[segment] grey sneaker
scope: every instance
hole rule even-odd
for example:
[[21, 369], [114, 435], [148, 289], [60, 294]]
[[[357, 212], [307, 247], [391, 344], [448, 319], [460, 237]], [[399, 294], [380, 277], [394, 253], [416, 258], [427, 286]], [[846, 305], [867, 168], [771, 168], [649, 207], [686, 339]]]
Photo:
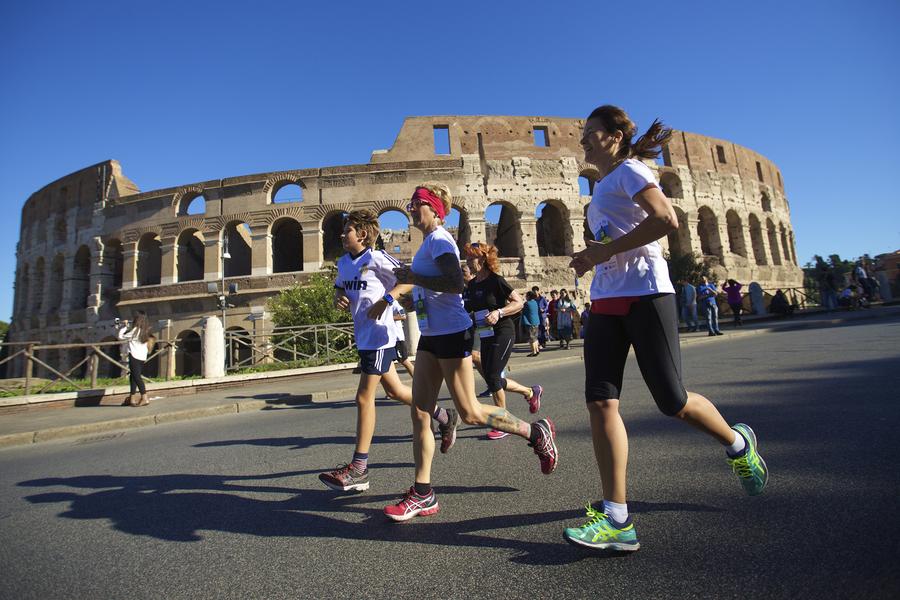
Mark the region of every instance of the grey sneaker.
[[448, 421], [447, 425], [439, 425], [439, 429], [441, 436], [441, 440], [440, 453], [448, 453], [455, 443], [457, 435], [456, 432], [457, 428], [460, 423], [460, 418], [457, 410], [453, 408], [447, 409], [448, 415]]

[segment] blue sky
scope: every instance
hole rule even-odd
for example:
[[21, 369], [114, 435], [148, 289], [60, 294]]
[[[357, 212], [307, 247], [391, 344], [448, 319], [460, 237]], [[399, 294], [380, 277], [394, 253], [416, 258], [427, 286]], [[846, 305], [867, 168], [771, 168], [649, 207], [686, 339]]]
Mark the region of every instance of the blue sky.
[[390, 147], [405, 115], [494, 114], [581, 117], [602, 102], [625, 107], [642, 129], [656, 116], [676, 128], [723, 138], [756, 150], [777, 163], [784, 177], [801, 262], [817, 254], [839, 253], [845, 258], [900, 249], [900, 199], [893, 179], [900, 167], [898, 65], [900, 61], [900, 3], [894, 1], [817, 1], [730, 3], [696, 2], [493, 2], [412, 3], [189, 2], [48, 2], [5, 2], [0, 10], [0, 202], [9, 219], [0, 246], [0, 319], [10, 316], [21, 207], [29, 195], [56, 178], [102, 160], [115, 159], [142, 190], [265, 171], [368, 162], [372, 149]]

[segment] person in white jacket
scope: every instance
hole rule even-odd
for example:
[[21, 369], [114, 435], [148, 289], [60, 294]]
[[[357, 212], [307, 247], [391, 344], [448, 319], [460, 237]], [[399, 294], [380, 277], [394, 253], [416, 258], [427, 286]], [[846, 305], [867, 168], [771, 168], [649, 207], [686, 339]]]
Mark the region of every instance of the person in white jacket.
[[[135, 311], [132, 322], [122, 320], [118, 333], [118, 339], [128, 341], [128, 357], [130, 388], [130, 393], [124, 404], [130, 406], [142, 407], [150, 405], [142, 375], [142, 369], [148, 357], [150, 340], [153, 336], [145, 311]], [[140, 401], [136, 404], [132, 401], [136, 390], [140, 390]]]

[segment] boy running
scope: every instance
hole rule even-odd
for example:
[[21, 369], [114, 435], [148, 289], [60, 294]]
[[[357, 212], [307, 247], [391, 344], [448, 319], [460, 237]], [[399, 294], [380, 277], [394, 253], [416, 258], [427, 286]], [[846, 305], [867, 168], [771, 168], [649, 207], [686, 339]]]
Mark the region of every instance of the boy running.
[[[337, 263], [337, 277], [335, 281], [334, 304], [337, 308], [349, 310], [353, 316], [355, 337], [360, 360], [360, 378], [356, 396], [357, 416], [356, 447], [350, 463], [341, 465], [333, 471], [319, 475], [319, 479], [329, 488], [340, 491], [360, 491], [369, 489], [368, 454], [375, 428], [375, 392], [379, 381], [389, 396], [409, 406], [412, 401], [412, 393], [410, 388], [402, 384], [393, 365], [396, 354], [396, 327], [390, 306], [394, 304], [394, 298], [410, 290], [412, 285], [398, 284], [393, 269], [402, 265], [387, 253], [373, 249], [380, 230], [377, 216], [369, 210], [357, 210], [350, 213], [346, 218], [341, 239], [346, 253]], [[450, 416], [445, 409], [436, 409], [434, 416], [440, 424], [447, 425]]]

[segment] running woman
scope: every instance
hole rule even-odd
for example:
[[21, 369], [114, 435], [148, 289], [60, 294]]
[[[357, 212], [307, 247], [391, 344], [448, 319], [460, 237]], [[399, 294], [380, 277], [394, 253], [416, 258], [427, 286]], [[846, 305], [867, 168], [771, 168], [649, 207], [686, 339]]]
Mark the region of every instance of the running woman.
[[[520, 296], [499, 273], [498, 250], [492, 245], [477, 242], [465, 245], [464, 252], [468, 269], [476, 275], [468, 282], [464, 296], [466, 310], [473, 314], [476, 336], [480, 339], [481, 371], [496, 406], [506, 408], [505, 389], [520, 394], [527, 400], [531, 414], [539, 411], [543, 389], [540, 385], [526, 387], [508, 378], [504, 378], [503, 373], [512, 351], [515, 338], [515, 325], [511, 317], [522, 310], [523, 302]], [[496, 440], [508, 437], [510, 433], [492, 428], [487, 434], [488, 439]]]
[[574, 254], [571, 265], [579, 276], [594, 268], [591, 290], [592, 303], [584, 349], [586, 379], [585, 390], [595, 453], [602, 485], [603, 505], [596, 510], [587, 504], [588, 521], [582, 526], [565, 529], [564, 538], [571, 543], [596, 549], [637, 550], [640, 546], [626, 503], [627, 434], [619, 411], [623, 374], [629, 347], [633, 346], [640, 369], [659, 409], [666, 415], [676, 417], [717, 440], [724, 447], [729, 463], [748, 495], [762, 494], [767, 481], [767, 467], [758, 452], [757, 439], [751, 427], [741, 423], [729, 426], [712, 403], [703, 396], [685, 390], [682, 381], [675, 294], [658, 240], [678, 228], [677, 218], [669, 199], [663, 194], [650, 169], [640, 159], [657, 157], [660, 146], [668, 140], [672, 132], [656, 120], [645, 134], [632, 143], [637, 128], [622, 109], [607, 105], [595, 109], [586, 121], [581, 141], [586, 161], [596, 166], [601, 178], [596, 182], [587, 214], [588, 223], [596, 241], [589, 241], [587, 248]]
[[[380, 232], [377, 216], [369, 210], [358, 210], [350, 213], [346, 218], [341, 239], [347, 253], [338, 260], [334, 292], [334, 303], [337, 308], [349, 310], [353, 316], [355, 337], [359, 355], [361, 372], [356, 396], [357, 410], [356, 446], [351, 462], [339, 466], [333, 471], [319, 475], [319, 479], [329, 488], [340, 491], [360, 491], [369, 489], [368, 455], [376, 423], [375, 394], [379, 381], [388, 396], [410, 406], [413, 394], [410, 388], [402, 384], [393, 365], [396, 355], [396, 327], [391, 307], [395, 297], [408, 292], [413, 286], [398, 283], [392, 270], [401, 264], [388, 254], [373, 248]], [[447, 424], [450, 417], [446, 410], [433, 410], [435, 418]]]
[[[473, 425], [485, 425], [526, 438], [540, 459], [542, 473], [549, 474], [556, 468], [558, 457], [553, 424], [548, 418], [529, 424], [515, 417], [504, 408], [479, 404], [475, 394], [471, 353], [473, 342], [472, 322], [464, 307], [461, 294], [464, 288], [458, 248], [455, 241], [442, 225], [451, 208], [451, 194], [442, 184], [424, 184], [417, 187], [407, 208], [412, 217], [412, 225], [424, 233], [424, 241], [415, 256], [411, 267], [401, 267], [394, 270], [399, 283], [414, 284], [413, 299], [421, 335], [416, 353], [417, 359], [413, 382], [413, 404], [412, 409], [415, 474], [414, 484], [397, 503], [384, 508], [386, 516], [395, 521], [405, 521], [418, 515], [425, 516], [438, 513], [439, 505], [431, 485], [431, 470], [435, 441], [429, 425], [443, 380], [447, 386], [454, 404], [464, 422]], [[441, 452], [446, 452], [454, 444], [457, 423], [454, 419], [450, 427], [442, 428]]]

